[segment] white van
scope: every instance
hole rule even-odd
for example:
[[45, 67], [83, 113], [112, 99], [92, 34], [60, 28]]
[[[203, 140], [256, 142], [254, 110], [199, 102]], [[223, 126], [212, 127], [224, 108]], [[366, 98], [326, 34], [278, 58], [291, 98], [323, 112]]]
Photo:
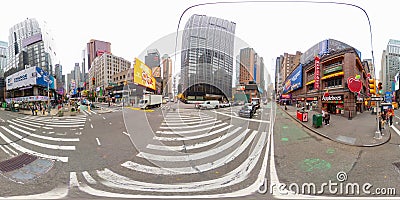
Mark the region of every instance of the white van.
[[203, 103], [198, 105], [198, 108], [201, 109], [212, 109], [216, 108], [215, 109], [219, 108], [219, 101], [204, 101]]

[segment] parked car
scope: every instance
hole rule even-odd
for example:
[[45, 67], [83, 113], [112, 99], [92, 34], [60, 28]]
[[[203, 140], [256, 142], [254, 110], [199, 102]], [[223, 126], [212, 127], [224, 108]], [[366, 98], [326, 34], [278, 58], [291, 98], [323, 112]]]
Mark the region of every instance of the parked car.
[[239, 112], [239, 116], [243, 117], [252, 118], [254, 114], [254, 109], [252, 105], [248, 104], [247, 104], [243, 106]]
[[219, 106], [221, 108], [230, 107], [231, 104], [229, 103], [220, 103]]
[[219, 108], [219, 101], [204, 101], [204, 102], [200, 104], [199, 103], [197, 107], [200, 109], [215, 109]]

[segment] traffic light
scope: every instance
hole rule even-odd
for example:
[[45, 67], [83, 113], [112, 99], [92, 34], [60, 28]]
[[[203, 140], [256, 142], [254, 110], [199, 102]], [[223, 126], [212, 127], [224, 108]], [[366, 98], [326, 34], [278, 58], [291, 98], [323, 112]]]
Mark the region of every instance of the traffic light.
[[376, 80], [374, 79], [370, 79], [368, 80], [369, 84], [369, 92], [371, 95], [375, 95], [376, 93]]
[[379, 94], [383, 94], [383, 91], [382, 84], [380, 81], [378, 84], [378, 92]]
[[92, 81], [92, 85], [95, 85], [95, 78], [93, 76]]

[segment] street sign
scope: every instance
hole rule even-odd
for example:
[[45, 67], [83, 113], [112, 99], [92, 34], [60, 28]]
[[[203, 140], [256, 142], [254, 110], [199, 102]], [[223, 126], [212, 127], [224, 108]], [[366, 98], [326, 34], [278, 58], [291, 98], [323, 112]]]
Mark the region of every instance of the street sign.
[[383, 101], [384, 99], [384, 97], [371, 97], [371, 101]]

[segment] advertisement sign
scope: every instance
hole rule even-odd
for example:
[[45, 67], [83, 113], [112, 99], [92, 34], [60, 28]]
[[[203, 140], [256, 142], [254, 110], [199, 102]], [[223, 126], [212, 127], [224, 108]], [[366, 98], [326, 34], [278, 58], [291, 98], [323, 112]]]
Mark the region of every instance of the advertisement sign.
[[6, 78], [6, 90], [12, 90], [12, 89], [24, 87], [37, 84], [36, 83], [36, 72], [35, 67], [32, 67], [24, 70], [22, 70], [11, 75]]
[[56, 82], [53, 76], [51, 75], [50, 75], [41, 68], [39, 67], [34, 67], [32, 68], [36, 68], [36, 85], [40, 85], [46, 87], [48, 86], [48, 80], [49, 82], [49, 88], [51, 89], [55, 89], [56, 87]]
[[39, 41], [42, 41], [42, 34], [40, 33], [36, 34], [35, 34], [30, 37], [27, 38], [22, 40], [22, 47], [25, 47], [31, 44], [35, 43]]
[[390, 103], [392, 102], [392, 92], [385, 92], [385, 102]]
[[152, 68], [152, 71], [153, 77], [158, 78], [162, 77], [161, 76], [161, 67], [156, 67]]
[[137, 58], [135, 58], [134, 71], [134, 78], [133, 82], [138, 84], [152, 89], [155, 90], [156, 88], [155, 84], [156, 84], [155, 78], [152, 75], [152, 70], [140, 60]]
[[314, 85], [314, 89], [319, 90], [320, 88], [320, 59], [317, 55], [317, 57], [315, 57], [315, 66], [314, 81], [315, 79]]
[[286, 93], [291, 92], [298, 89], [302, 87], [302, 65], [300, 64], [288, 77], [285, 81], [285, 84], [283, 89], [283, 93]]
[[343, 95], [331, 95], [327, 96], [322, 96], [321, 100], [324, 101], [343, 101]]

